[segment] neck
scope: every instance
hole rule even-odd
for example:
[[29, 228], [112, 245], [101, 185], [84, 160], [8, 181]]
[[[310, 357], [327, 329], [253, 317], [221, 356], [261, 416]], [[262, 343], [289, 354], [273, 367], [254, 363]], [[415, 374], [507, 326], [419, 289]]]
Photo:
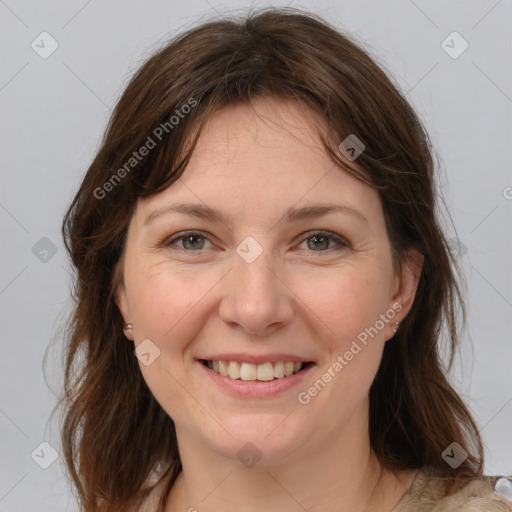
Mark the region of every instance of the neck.
[[311, 512], [330, 510], [345, 512], [391, 511], [411, 483], [415, 473], [410, 472], [401, 479], [384, 469], [370, 448], [369, 437], [362, 443], [360, 426], [355, 421], [353, 426], [348, 425], [343, 434], [330, 437], [336, 442], [331, 443], [308, 441], [307, 445], [280, 458], [274, 457], [266, 462], [264, 455], [253, 467], [246, 467], [238, 461], [208, 449], [184, 432], [179, 432], [178, 439], [183, 470], [176, 481], [166, 502], [165, 512], [185, 511], [220, 512], [239, 510], [246, 512], [258, 512], [262, 510], [279, 510], [285, 512], [295, 512], [302, 509]]

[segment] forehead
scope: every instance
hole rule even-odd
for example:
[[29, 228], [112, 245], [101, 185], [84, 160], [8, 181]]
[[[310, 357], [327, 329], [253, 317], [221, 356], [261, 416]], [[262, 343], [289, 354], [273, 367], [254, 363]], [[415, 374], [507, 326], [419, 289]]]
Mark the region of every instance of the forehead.
[[139, 206], [144, 212], [167, 205], [174, 201], [200, 203], [238, 215], [253, 214], [280, 210], [281, 214], [292, 205], [300, 206], [302, 202], [344, 203], [359, 209], [363, 208], [370, 214], [380, 214], [380, 200], [376, 192], [334, 163], [326, 153], [317, 132], [326, 128], [324, 122], [314, 111], [299, 103], [277, 99], [267, 98], [251, 104], [228, 105], [209, 117], [182, 177], [161, 193], [143, 200]]
[[261, 98], [250, 104], [244, 103], [226, 106], [210, 116], [200, 139], [198, 147], [199, 151], [225, 154], [230, 153], [230, 147], [235, 141], [239, 150], [242, 145], [255, 144], [260, 147], [273, 148], [292, 152], [296, 146], [301, 145], [303, 151], [307, 150], [318, 153], [322, 153], [321, 143], [314, 129], [326, 129], [325, 122], [315, 112], [302, 103], [274, 98]]

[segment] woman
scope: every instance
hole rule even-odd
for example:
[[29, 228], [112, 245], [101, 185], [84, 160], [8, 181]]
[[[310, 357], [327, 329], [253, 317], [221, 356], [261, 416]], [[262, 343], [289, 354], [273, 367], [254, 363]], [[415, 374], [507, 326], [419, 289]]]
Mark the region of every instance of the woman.
[[63, 439], [67, 464], [84, 511], [161, 511], [294, 510], [378, 511], [511, 510], [510, 479], [482, 475], [484, 450], [472, 416], [449, 382], [439, 355], [440, 330], [445, 326], [452, 355], [458, 340], [457, 302], [460, 298], [448, 246], [436, 216], [433, 162], [428, 138], [418, 118], [389, 78], [360, 47], [316, 16], [294, 10], [270, 9], [239, 20], [210, 22], [182, 34], [148, 60], [131, 81], [115, 109], [102, 144], [66, 216], [62, 230], [76, 271], [76, 307], [69, 330]]

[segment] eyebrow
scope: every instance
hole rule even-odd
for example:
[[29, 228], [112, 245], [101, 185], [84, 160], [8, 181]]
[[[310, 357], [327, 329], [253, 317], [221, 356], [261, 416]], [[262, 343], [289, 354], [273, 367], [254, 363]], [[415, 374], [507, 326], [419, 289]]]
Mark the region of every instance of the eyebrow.
[[[298, 208], [290, 207], [279, 220], [278, 222], [290, 223], [320, 217], [332, 213], [338, 212], [355, 217], [366, 224], [369, 224], [368, 219], [359, 211], [346, 205], [326, 203], [320, 204], [313, 204]], [[227, 216], [219, 211], [202, 204], [186, 204], [180, 203], [162, 207], [151, 212], [144, 221], [144, 225], [148, 225], [156, 218], [168, 213], [177, 213], [189, 216], [225, 224], [228, 225], [232, 216]]]

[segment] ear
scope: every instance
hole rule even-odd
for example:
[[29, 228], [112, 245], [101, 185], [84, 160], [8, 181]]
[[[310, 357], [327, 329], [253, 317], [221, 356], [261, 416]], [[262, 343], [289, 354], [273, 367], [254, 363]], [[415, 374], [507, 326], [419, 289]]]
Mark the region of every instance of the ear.
[[[401, 323], [408, 313], [413, 305], [424, 262], [424, 255], [415, 249], [409, 249], [406, 254], [406, 257], [401, 272], [395, 276], [394, 287], [389, 307], [398, 312], [393, 321], [389, 323], [391, 327], [388, 340], [394, 335], [393, 328], [396, 322]], [[398, 304], [402, 306], [399, 310]]]
[[[131, 316], [130, 309], [128, 303], [125, 285], [124, 286], [124, 281], [121, 276], [116, 275], [115, 282], [119, 283], [116, 285], [115, 296], [115, 301], [118, 307], [123, 318], [124, 325], [131, 323]], [[127, 339], [134, 341], [133, 330], [128, 330], [124, 329], [124, 333]], [[121, 265], [116, 269], [116, 273], [120, 271]]]

